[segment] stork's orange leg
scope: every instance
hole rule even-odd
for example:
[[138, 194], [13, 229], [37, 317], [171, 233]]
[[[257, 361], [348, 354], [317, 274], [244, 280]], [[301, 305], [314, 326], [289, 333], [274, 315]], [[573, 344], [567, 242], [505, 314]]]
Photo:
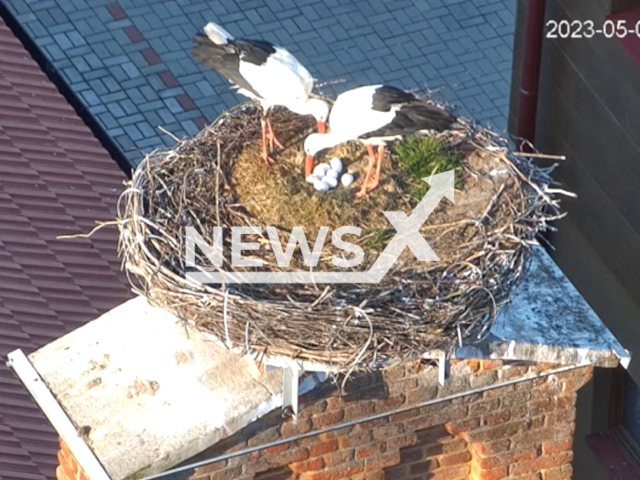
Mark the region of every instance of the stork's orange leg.
[[305, 171], [304, 178], [306, 179], [312, 174], [314, 167], [314, 163], [313, 156], [309, 155], [307, 155], [305, 161]]
[[269, 155], [267, 149], [267, 142], [266, 121], [264, 115], [261, 119], [262, 135], [262, 157], [266, 164], [274, 163], [274, 161]]
[[367, 193], [375, 189], [379, 184], [380, 177], [381, 171], [381, 166], [385, 151], [385, 147], [386, 146], [382, 145], [378, 147], [378, 156], [377, 161], [376, 170], [375, 174], [371, 183], [367, 185]]
[[375, 153], [371, 144], [367, 144], [367, 148], [368, 152], [369, 162], [361, 188], [359, 192], [357, 192], [355, 196], [358, 198], [361, 198], [367, 195], [367, 186], [370, 180], [371, 172], [376, 161]]
[[274, 149], [274, 144], [279, 148], [284, 148], [283, 146], [275, 136], [272, 127], [269, 116], [268, 115], [268, 111], [265, 115], [267, 124], [267, 136], [269, 140], [270, 150], [273, 151]]

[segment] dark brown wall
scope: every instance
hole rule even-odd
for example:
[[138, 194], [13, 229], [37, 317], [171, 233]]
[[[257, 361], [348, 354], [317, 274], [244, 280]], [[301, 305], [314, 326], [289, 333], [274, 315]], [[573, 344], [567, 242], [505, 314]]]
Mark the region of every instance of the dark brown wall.
[[[569, 217], [556, 224], [560, 231], [550, 237], [557, 250], [552, 256], [612, 331], [630, 351], [640, 357], [640, 68], [615, 39], [597, 36], [592, 39], [544, 39], [535, 144], [538, 149], [547, 153], [567, 155], [567, 159], [557, 171], [565, 189], [578, 193], [578, 199], [562, 200]], [[575, 480], [601, 479], [603, 473], [590, 457], [580, 437], [602, 428], [601, 416], [606, 414], [606, 409], [595, 407], [608, 390], [594, 383], [593, 390], [586, 388], [579, 399], [576, 441]], [[546, 18], [557, 20], [592, 20], [599, 28], [609, 13], [639, 2], [629, 0], [547, 0]], [[522, 53], [521, 49], [525, 0], [518, 0], [518, 7], [509, 129], [513, 134], [517, 113], [517, 101]], [[636, 381], [640, 382], [640, 359], [632, 361], [630, 370]]]
[[[536, 141], [540, 148], [550, 152], [564, 153], [569, 157], [559, 171], [569, 188], [579, 195], [578, 200], [566, 202], [572, 219], [587, 237], [602, 258], [629, 291], [640, 292], [640, 215], [638, 191], [640, 184], [640, 114], [640, 68], [627, 54], [617, 40], [597, 36], [591, 39], [546, 40], [544, 46]], [[548, 1], [548, 18], [603, 21], [611, 8], [602, 0]]]
[[[631, 352], [640, 355], [640, 68], [615, 39], [597, 36], [592, 39], [544, 39], [535, 145], [542, 152], [567, 155], [558, 172], [565, 189], [578, 193], [578, 199], [562, 201], [570, 216], [556, 224], [560, 231], [550, 237], [557, 250], [553, 255], [555, 259], [611, 330]], [[575, 449], [574, 480], [596, 480], [605, 475], [583, 441], [585, 435], [606, 428], [607, 374], [579, 395]], [[546, 20], [592, 20], [599, 28], [607, 15], [637, 0], [547, 0]], [[518, 0], [518, 7], [509, 128], [514, 133], [517, 113], [525, 0]], [[640, 381], [640, 360], [632, 361], [630, 370], [636, 381]]]
[[[557, 172], [566, 189], [576, 192], [579, 198], [564, 200], [564, 207], [569, 213], [569, 220], [557, 223], [561, 231], [552, 239], [563, 246], [563, 252], [556, 253], [556, 259], [576, 284], [595, 295], [605, 288], [602, 267], [611, 272], [620, 285], [619, 295], [627, 295], [636, 306], [640, 304], [640, 69], [616, 40], [597, 36], [593, 38], [544, 40], [535, 145], [547, 153], [565, 154], [567, 158]], [[611, 2], [600, 0], [548, 0], [547, 5], [547, 19], [592, 20], [598, 27], [612, 10]], [[640, 351], [640, 316], [626, 318], [631, 311], [617, 312], [608, 297], [588, 299], [618, 337], [633, 335]], [[514, 80], [512, 88], [512, 102], [517, 98], [521, 50], [516, 48]], [[523, 0], [519, 2], [519, 38], [522, 33]], [[518, 107], [512, 103], [510, 126], [514, 125]], [[586, 241], [588, 249], [569, 248]], [[640, 365], [634, 366], [635, 376], [640, 377]], [[624, 322], [638, 326], [624, 327]]]

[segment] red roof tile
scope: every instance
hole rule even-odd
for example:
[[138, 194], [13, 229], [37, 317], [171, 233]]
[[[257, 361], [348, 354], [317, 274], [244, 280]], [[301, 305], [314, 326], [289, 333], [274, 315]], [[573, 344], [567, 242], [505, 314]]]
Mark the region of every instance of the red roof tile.
[[55, 239], [59, 235], [85, 232], [95, 226], [94, 220], [108, 220], [114, 218], [116, 201], [125, 177], [106, 151], [0, 18], [0, 440], [0, 480], [41, 480], [55, 478], [57, 435], [22, 385], [5, 365], [6, 353], [20, 347], [28, 353], [93, 319], [130, 297], [130, 291], [116, 255], [116, 232], [114, 228], [100, 231], [90, 239]]

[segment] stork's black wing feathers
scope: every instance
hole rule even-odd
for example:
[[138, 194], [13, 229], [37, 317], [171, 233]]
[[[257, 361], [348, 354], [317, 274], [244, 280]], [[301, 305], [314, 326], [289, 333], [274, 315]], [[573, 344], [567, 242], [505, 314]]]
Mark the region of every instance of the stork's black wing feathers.
[[395, 105], [397, 109], [395, 117], [385, 126], [373, 131], [360, 136], [360, 138], [383, 137], [400, 135], [404, 136], [413, 134], [422, 130], [435, 130], [440, 132], [452, 128], [457, 119], [456, 116], [437, 106], [428, 104], [415, 98], [407, 103]]
[[275, 46], [268, 42], [252, 40], [234, 40], [226, 44], [219, 45], [213, 42], [204, 34], [197, 34], [195, 39], [196, 45], [192, 51], [192, 56], [207, 67], [213, 69], [239, 87], [252, 93], [260, 98], [260, 94], [253, 88], [239, 72], [240, 60], [259, 65], [265, 63], [269, 55], [275, 52]]
[[379, 111], [388, 112], [394, 105], [403, 104], [410, 102], [418, 101], [418, 99], [412, 94], [399, 89], [395, 87], [383, 85], [375, 90], [372, 99], [372, 109]]
[[270, 55], [276, 53], [275, 46], [270, 42], [259, 40], [248, 40], [238, 39], [231, 42], [234, 45], [241, 56], [242, 60], [257, 65], [261, 65], [265, 63]]
[[402, 105], [396, 112], [394, 119], [387, 125], [379, 129], [360, 136], [360, 138], [366, 138], [390, 136], [407, 136], [421, 130], [431, 130], [442, 131], [452, 128], [456, 121], [456, 117], [450, 113], [436, 106], [430, 105], [418, 100], [413, 100], [412, 102]]
[[441, 131], [450, 128], [456, 120], [455, 116], [440, 108], [426, 103], [420, 100], [412, 94], [391, 86], [384, 85], [376, 89], [372, 97], [372, 109], [383, 112], [389, 112], [392, 108], [396, 108], [396, 115], [390, 123], [376, 130], [360, 136], [360, 138], [365, 138], [402, 135], [409, 135], [421, 130], [434, 130]]

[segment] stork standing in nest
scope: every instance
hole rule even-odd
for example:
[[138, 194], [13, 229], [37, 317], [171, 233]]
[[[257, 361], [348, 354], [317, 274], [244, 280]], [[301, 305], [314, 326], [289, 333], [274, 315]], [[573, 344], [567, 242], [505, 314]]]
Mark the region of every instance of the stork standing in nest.
[[273, 162], [267, 150], [267, 139], [272, 152], [276, 144], [281, 149], [282, 145], [275, 137], [268, 114], [270, 109], [275, 106], [283, 106], [295, 113], [302, 115], [313, 115], [316, 119], [319, 133], [324, 133], [326, 120], [329, 112], [329, 104], [318, 98], [312, 98], [311, 94], [315, 81], [305, 67], [289, 52], [284, 48], [262, 40], [235, 39], [227, 31], [217, 24], [210, 22], [204, 28], [205, 35], [198, 33], [192, 55], [206, 66], [216, 71], [233, 83], [240, 93], [259, 102], [263, 108], [262, 127], [262, 157], [268, 164]]
[[[306, 155], [305, 168], [305, 178], [311, 174], [313, 169], [313, 157], [320, 151], [351, 140], [359, 140], [367, 146], [369, 162], [361, 189], [355, 196], [363, 197], [378, 186], [380, 177], [381, 165], [387, 143], [421, 131], [441, 131], [452, 128], [457, 118], [443, 109], [420, 100], [412, 94], [391, 86], [384, 85], [362, 86], [345, 92], [337, 97], [329, 116], [330, 134], [311, 134], [305, 139], [304, 146]], [[378, 148], [377, 157], [373, 148], [374, 144]], [[371, 175], [375, 165], [375, 173]]]

